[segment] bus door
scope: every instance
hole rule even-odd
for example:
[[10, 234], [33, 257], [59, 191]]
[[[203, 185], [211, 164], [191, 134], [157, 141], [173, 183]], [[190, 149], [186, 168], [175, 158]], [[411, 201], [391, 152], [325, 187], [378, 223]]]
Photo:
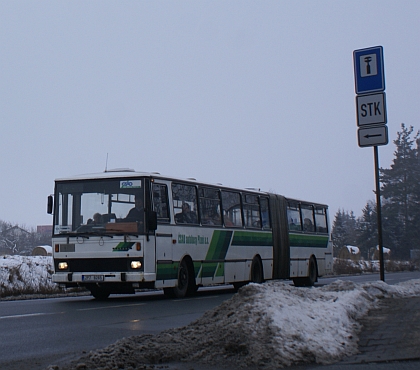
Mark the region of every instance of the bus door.
[[153, 182], [152, 186], [153, 202], [153, 208], [157, 215], [158, 227], [156, 231], [156, 246], [156, 261], [158, 265], [161, 262], [167, 262], [172, 261], [172, 252], [174, 235], [172, 235], [172, 227], [170, 224], [169, 201], [168, 194], [168, 185], [165, 183], [161, 183]]

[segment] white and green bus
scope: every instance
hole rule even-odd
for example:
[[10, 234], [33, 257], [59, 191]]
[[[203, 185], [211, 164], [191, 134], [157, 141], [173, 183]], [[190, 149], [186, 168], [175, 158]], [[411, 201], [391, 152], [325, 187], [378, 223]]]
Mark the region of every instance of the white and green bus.
[[181, 179], [164, 176], [157, 173], [143, 173], [124, 169], [55, 180], [54, 196], [48, 196], [48, 212], [53, 214], [53, 250], [54, 268], [53, 281], [63, 287], [85, 286], [95, 298], [102, 299], [117, 293], [134, 293], [136, 289], [163, 289], [165, 294], [180, 298], [195, 293], [199, 287], [220, 284], [232, 284], [236, 289], [249, 282], [259, 283], [272, 279], [292, 279], [296, 285], [314, 285], [318, 277], [332, 272], [333, 261], [327, 205], [298, 200], [255, 189], [241, 189], [199, 182], [194, 179]]

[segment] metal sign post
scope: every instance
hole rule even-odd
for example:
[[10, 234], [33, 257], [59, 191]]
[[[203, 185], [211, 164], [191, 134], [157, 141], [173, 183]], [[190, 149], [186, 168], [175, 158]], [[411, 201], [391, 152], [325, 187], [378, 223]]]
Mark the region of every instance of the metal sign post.
[[378, 151], [378, 147], [374, 145], [374, 151], [375, 173], [376, 192], [377, 214], [378, 238], [379, 257], [380, 263], [380, 279], [385, 282], [384, 271], [384, 265], [383, 248], [382, 227], [381, 204], [380, 184], [379, 177], [379, 166]]
[[374, 150], [375, 175], [378, 235], [378, 244], [380, 264], [380, 279], [385, 282], [384, 271], [382, 225], [379, 169], [378, 146], [388, 144], [387, 118], [386, 113], [384, 68], [383, 57], [383, 50], [382, 45], [370, 48], [355, 50], [353, 53], [355, 84], [357, 117], [358, 133], [358, 143], [360, 147], [373, 146]]

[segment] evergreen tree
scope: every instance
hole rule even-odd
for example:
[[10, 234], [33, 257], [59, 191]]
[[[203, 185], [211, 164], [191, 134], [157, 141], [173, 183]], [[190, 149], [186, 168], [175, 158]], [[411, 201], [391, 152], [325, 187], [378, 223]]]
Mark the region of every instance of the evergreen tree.
[[[393, 141], [397, 148], [394, 153], [395, 157], [389, 169], [380, 168], [381, 194], [383, 198], [382, 205], [384, 246], [391, 248], [393, 254], [396, 258], [403, 259], [409, 259], [409, 250], [418, 247], [419, 243], [419, 239], [420, 201], [419, 197], [420, 187], [419, 183], [420, 177], [419, 154], [419, 133], [418, 131], [412, 139], [413, 129], [412, 125], [408, 128], [402, 123], [401, 131], [397, 133], [397, 139]], [[417, 144], [417, 148], [412, 148], [415, 141]]]
[[353, 211], [348, 212], [348, 211], [345, 212], [339, 209], [336, 214], [333, 224], [332, 231], [332, 238], [334, 246], [334, 255], [338, 255], [340, 249], [347, 245], [356, 245], [357, 239], [357, 223]]
[[358, 219], [357, 228], [357, 245], [359, 248], [363, 257], [368, 259], [370, 249], [374, 247], [378, 244], [377, 221], [377, 216], [376, 203], [372, 201], [368, 201], [366, 205], [362, 211], [362, 216]]

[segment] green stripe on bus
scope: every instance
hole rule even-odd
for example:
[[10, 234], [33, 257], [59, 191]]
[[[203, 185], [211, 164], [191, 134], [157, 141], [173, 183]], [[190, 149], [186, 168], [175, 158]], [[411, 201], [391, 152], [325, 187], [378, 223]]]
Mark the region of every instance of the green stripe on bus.
[[203, 278], [210, 277], [214, 277], [218, 264], [217, 262], [206, 262], [204, 261], [202, 265], [202, 269], [201, 276]]
[[216, 277], [219, 277], [224, 276], [225, 273], [224, 268], [224, 264], [223, 262], [219, 262], [218, 265], [216, 272]]
[[225, 276], [224, 275], [224, 262], [208, 262], [204, 261], [202, 262], [198, 262], [194, 263], [195, 274], [196, 278], [217, 277]]
[[232, 231], [215, 230], [213, 234], [205, 260], [224, 260], [226, 256], [228, 250], [232, 235]]
[[213, 232], [213, 233], [207, 253], [205, 259], [201, 264], [201, 266], [194, 266], [196, 277], [202, 278], [211, 277], [215, 277], [224, 276], [224, 263], [217, 262], [217, 260], [225, 260], [232, 236], [232, 231], [217, 230]]
[[327, 248], [328, 246], [328, 240], [329, 240], [328, 236], [315, 235], [299, 234], [289, 234], [290, 246], [293, 247], [308, 247], [323, 248]]
[[235, 231], [233, 236], [232, 245], [239, 246], [272, 246], [273, 242], [272, 233], [251, 232], [247, 231]]
[[170, 263], [161, 263], [157, 264], [157, 275], [156, 280], [165, 280], [176, 279], [178, 278], [178, 274], [179, 262], [174, 262]]

